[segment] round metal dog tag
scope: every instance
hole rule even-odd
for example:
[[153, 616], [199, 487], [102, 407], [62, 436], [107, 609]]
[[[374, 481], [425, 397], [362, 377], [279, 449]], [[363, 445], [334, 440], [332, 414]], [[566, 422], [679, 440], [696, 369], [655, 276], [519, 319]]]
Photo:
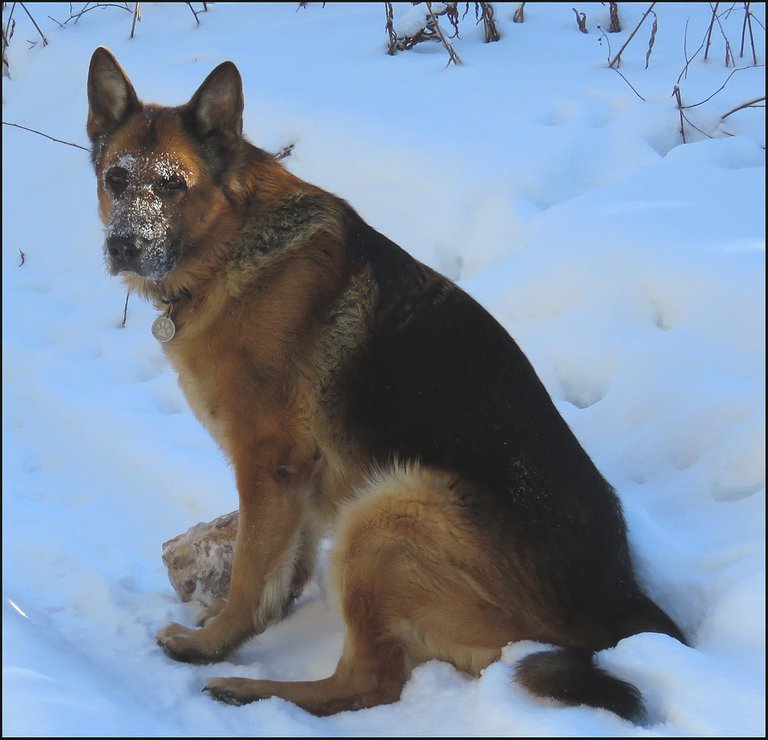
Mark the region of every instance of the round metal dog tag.
[[176, 330], [175, 324], [169, 317], [161, 316], [154, 321], [151, 327], [151, 331], [154, 337], [159, 341], [165, 343], [169, 341], [174, 337]]

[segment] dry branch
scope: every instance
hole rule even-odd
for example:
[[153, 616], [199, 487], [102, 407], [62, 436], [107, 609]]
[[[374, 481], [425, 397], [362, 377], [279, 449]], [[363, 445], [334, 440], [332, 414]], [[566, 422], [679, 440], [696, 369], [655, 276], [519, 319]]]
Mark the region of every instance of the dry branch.
[[720, 87], [707, 97], [696, 103], [684, 106], [685, 109], [697, 107], [709, 101], [725, 88], [727, 84], [733, 75], [740, 71], [743, 71], [748, 69], [752, 69], [752, 67], [740, 67], [732, 70]]
[[650, 58], [654, 44], [657, 31], [657, 17], [654, 11], [654, 19], [650, 36], [648, 49], [646, 53], [645, 62], [645, 69], [647, 69], [649, 65]]
[[610, 23], [609, 28], [609, 32], [616, 33], [622, 31], [618, 13], [618, 3], [614, 2], [609, 2]]
[[588, 30], [586, 24], [586, 13], [579, 13], [574, 7], [572, 9], [576, 16], [576, 20], [579, 30], [583, 33], [587, 34]]
[[641, 95], [623, 74], [618, 68], [613, 68], [622, 78], [637, 96], [641, 101], [645, 102], [646, 99]]
[[125, 328], [127, 320], [127, 313], [128, 303], [130, 295], [130, 291], [131, 290], [127, 291], [124, 307], [123, 318], [121, 324], [121, 328]]
[[34, 133], [49, 139], [55, 142], [64, 144], [81, 149], [85, 151], [90, 152], [89, 148], [70, 142], [62, 140], [28, 127], [10, 122], [3, 121], [2, 124], [14, 127]]
[[742, 109], [750, 107], [766, 107], [757, 105], [757, 104], [766, 100], [766, 95], [749, 101], [747, 101], [732, 109], [720, 117], [722, 121], [734, 113]]
[[[725, 43], [725, 66], [728, 67], [729, 66], [729, 62], [733, 62], [734, 68], [736, 65], [731, 49], [729, 41], [720, 21], [720, 16], [714, 16], [718, 26]], [[730, 8], [728, 11], [725, 11], [724, 15], [726, 15], [730, 12]]]
[[749, 34], [753, 57], [753, 64], [757, 66], [757, 59], [751, 21], [752, 16], [750, 8], [750, 2], [744, 2], [745, 16], [742, 32], [740, 54], [740, 58], [743, 58], [745, 39], [745, 34], [747, 29], [749, 30]]
[[679, 112], [680, 120], [680, 131], [682, 138], [684, 144], [686, 141], [684, 127], [684, 118], [683, 114], [680, 89], [676, 83], [673, 90], [673, 95], [676, 99], [677, 104]]
[[[641, 101], [645, 102], [645, 99], [635, 88], [618, 68], [613, 67], [612, 69], [621, 77]], [[605, 40], [608, 50], [607, 60], [610, 62], [611, 56], [611, 51], [610, 40], [604, 30], [599, 25], [597, 27]]]
[[684, 112], [684, 110], [693, 106], [685, 106], [682, 104], [680, 87], [676, 84], [673, 90], [673, 95], [676, 99], [678, 109], [680, 118], [680, 131], [684, 145], [686, 142], [684, 127], [684, 123], [686, 123], [692, 128], [708, 138], [712, 140], [712, 136], [695, 125], [687, 117]]
[[434, 31], [446, 49], [449, 55], [449, 65], [452, 61], [456, 66], [463, 63], [456, 53], [451, 45], [445, 37], [439, 24], [439, 20], [433, 10], [431, 2], [426, 2], [430, 18], [433, 23], [433, 27]]
[[385, 2], [386, 24], [386, 29], [388, 36], [388, 49], [387, 53], [390, 55], [395, 55], [397, 48], [397, 35], [394, 29], [393, 12], [393, 7], [391, 2]]
[[714, 4], [714, 6], [710, 3], [712, 10], [712, 14], [706, 37], [706, 44], [704, 56], [704, 61], [706, 61], [708, 57], [709, 48], [711, 43], [711, 39], [712, 31], [714, 27], [714, 23], [717, 16], [717, 10], [720, 2]]
[[[448, 37], [453, 38], [459, 38], [459, 20], [458, 2], [444, 2], [445, 7], [443, 11], [438, 11], [435, 15], [445, 15], [451, 24], [453, 29], [453, 34]], [[477, 15], [477, 4], [475, 4], [476, 15], [476, 19], [479, 22]], [[468, 4], [467, 2], [464, 16], [468, 11]]]
[[195, 11], [193, 7], [191, 2], [185, 2], [185, 4], [189, 7], [195, 18], [197, 26], [199, 26], [200, 22], [198, 18], [198, 11]]
[[136, 23], [141, 20], [141, 11], [140, 7], [141, 3], [137, 0], [134, 5], [133, 17], [130, 38], [134, 38], [135, 32]]
[[66, 26], [71, 20], [76, 25], [84, 14], [98, 8], [102, 9], [110, 7], [118, 8], [130, 13], [132, 12], [127, 3], [120, 4], [118, 3], [86, 3], [82, 10], [76, 13], [71, 13], [72, 7], [70, 3], [70, 16], [62, 23], [48, 16], [50, 18], [56, 22], [61, 26]]
[[499, 41], [501, 36], [496, 26], [494, 18], [494, 10], [491, 2], [478, 2], [476, 6], [479, 6], [482, 21], [484, 25], [485, 43], [489, 43]]
[[3, 24], [2, 31], [2, 75], [10, 78], [10, 70], [6, 52], [11, 39], [13, 36], [16, 22], [13, 18], [13, 13], [15, 9], [16, 3], [12, 3], [7, 23]]
[[43, 46], [46, 46], [48, 43], [47, 39], [41, 30], [33, 17], [27, 8], [25, 3], [18, 3], [25, 12], [36, 29], [41, 37], [43, 42]]
[[443, 8], [438, 11], [433, 10], [431, 2], [426, 2], [425, 23], [414, 35], [396, 36], [395, 47], [398, 51], [409, 50], [421, 42], [434, 41], [442, 43], [449, 55], [448, 65], [452, 62], [457, 65], [462, 63], [455, 51], [441, 29], [438, 16], [443, 15], [447, 16], [454, 30], [454, 37], [458, 36], [458, 3], [445, 3]]
[[684, 31], [683, 50], [685, 60], [685, 64], [676, 81], [678, 85], [683, 77], [687, 78], [688, 69], [691, 63], [704, 46], [704, 40], [693, 55], [694, 56], [689, 57], [687, 47], [688, 27], [689, 19], [686, 19]]
[[523, 23], [525, 19], [524, 16], [524, 10], [525, 2], [521, 2], [520, 6], [516, 9], [513, 15], [512, 19], [514, 23]]
[[616, 67], [620, 62], [620, 57], [624, 50], [630, 42], [654, 7], [657, 2], [652, 2], [649, 7], [645, 12], [639, 22], [626, 41], [614, 58], [609, 62], [609, 66]]

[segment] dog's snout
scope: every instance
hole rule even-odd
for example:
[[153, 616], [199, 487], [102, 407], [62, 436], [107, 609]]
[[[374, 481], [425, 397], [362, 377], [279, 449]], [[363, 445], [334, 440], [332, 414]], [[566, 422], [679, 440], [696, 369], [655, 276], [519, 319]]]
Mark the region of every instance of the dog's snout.
[[123, 236], [110, 236], [107, 241], [107, 249], [110, 256], [114, 260], [120, 262], [130, 261], [140, 254], [135, 238]]
[[106, 250], [109, 256], [113, 273], [114, 274], [125, 271], [136, 271], [140, 260], [140, 247], [135, 236], [109, 236], [106, 242]]

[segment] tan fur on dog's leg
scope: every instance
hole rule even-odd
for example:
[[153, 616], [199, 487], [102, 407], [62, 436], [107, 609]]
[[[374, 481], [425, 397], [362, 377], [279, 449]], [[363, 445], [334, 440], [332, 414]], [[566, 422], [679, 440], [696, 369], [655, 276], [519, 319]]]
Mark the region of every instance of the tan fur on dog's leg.
[[270, 697], [278, 697], [292, 702], [318, 716], [324, 716], [347, 710], [351, 710], [391, 703], [399, 699], [406, 678], [402, 647], [391, 641], [376, 642], [348, 632], [344, 653], [333, 676], [317, 681], [289, 681], [255, 680], [239, 678], [214, 678], [207, 682], [206, 690], [215, 698], [223, 703], [242, 704]]
[[210, 679], [207, 690], [221, 702], [239, 704], [273, 696], [289, 700], [318, 716], [396, 701], [413, 666], [433, 658], [449, 661], [474, 675], [500, 656], [501, 647], [516, 636], [521, 621], [498, 607], [493, 591], [494, 568], [463, 515], [448, 475], [413, 468], [378, 477], [367, 494], [342, 514], [338, 542], [333, 559], [347, 631], [344, 652], [333, 676], [319, 681], [286, 682], [225, 678]]
[[220, 614], [226, 606], [227, 600], [218, 600], [212, 604], [198, 611], [195, 616], [195, 622], [196, 626], [201, 627], [203, 626], [212, 619]]
[[280, 615], [290, 592], [296, 561], [301, 549], [300, 531], [302, 524], [302, 492], [279, 482], [272, 475], [272, 456], [268, 450], [259, 455], [241, 457], [243, 461], [237, 470], [240, 499], [240, 515], [229, 597], [222, 611], [199, 629], [191, 629], [173, 622], [158, 632], [158, 642], [169, 655], [184, 662], [207, 663], [220, 660], [231, 650], [250, 636], [264, 629], [269, 620]]

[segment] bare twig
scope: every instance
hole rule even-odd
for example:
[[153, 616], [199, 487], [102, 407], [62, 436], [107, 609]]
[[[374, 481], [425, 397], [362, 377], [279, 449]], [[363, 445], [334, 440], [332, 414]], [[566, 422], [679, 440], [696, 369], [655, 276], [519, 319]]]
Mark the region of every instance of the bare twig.
[[[11, 5], [11, 9], [9, 13], [9, 17], [7, 22], [3, 28], [3, 40], [6, 41], [6, 34], [10, 25], [11, 25], [13, 18], [13, 14], [16, 8], [17, 2], [13, 2]], [[7, 42], [9, 42], [12, 35], [12, 30], [7, 38]], [[7, 3], [3, 3], [3, 6], [7, 5]]]
[[[640, 94], [618, 68], [612, 68], [616, 72], [617, 72], [637, 96], [641, 101], [645, 102], [645, 98]], [[611, 52], [610, 41], [604, 30], [598, 26], [599, 29], [603, 37], [606, 41], [608, 48], [608, 60], [610, 61], [611, 56]]]
[[[433, 41], [447, 43], [439, 25], [438, 15], [447, 15], [454, 30], [454, 37], [458, 36], [458, 24], [459, 20], [457, 7], [458, 3], [443, 3], [443, 9], [436, 11], [431, 10], [431, 3], [427, 3], [428, 9], [425, 13], [424, 25], [417, 31], [411, 35], [406, 35], [402, 37], [396, 37], [396, 50], [408, 50], [420, 43]], [[468, 11], [469, 6], [467, 2], [464, 17]]]
[[89, 148], [82, 146], [78, 144], [62, 140], [25, 126], [9, 122], [2, 121], [2, 124], [14, 127], [34, 133], [49, 139], [55, 142], [64, 144], [81, 149], [85, 151], [90, 152]]
[[689, 66], [704, 46], [705, 40], [703, 40], [694, 54], [689, 57], [687, 49], [688, 18], [686, 21], [684, 32], [684, 55], [686, 62], [676, 81], [678, 85], [683, 77], [687, 78], [687, 74]]
[[14, 33], [16, 23], [12, 16], [16, 6], [15, 1], [11, 6], [11, 8], [7, 22], [2, 26], [2, 75], [10, 78], [10, 71], [9, 64], [6, 53], [7, 48]]
[[750, 2], [744, 2], [745, 12], [744, 20], [742, 28], [740, 48], [739, 58], [743, 58], [746, 35], [747, 21], [749, 17], [750, 13], [749, 8]]
[[491, 2], [479, 2], [478, 5], [481, 11], [481, 16], [484, 26], [485, 42], [488, 43], [499, 41], [501, 36], [496, 26], [494, 18], [494, 10]]
[[[716, 95], [725, 88], [728, 82], [731, 78], [736, 72], [743, 71], [749, 69], [753, 69], [753, 67], [740, 67], [732, 70], [726, 79], [721, 86], [706, 98], [694, 104], [690, 104], [683, 107], [686, 109], [696, 107], [705, 103], [712, 99]], [[764, 66], [763, 64], [758, 66]]]
[[723, 120], [739, 110], [751, 107], [765, 107], [764, 105], [762, 106], [757, 105], [757, 104], [766, 100], [766, 95], [746, 102], [739, 105], [721, 116], [721, 120]]
[[706, 61], [708, 57], [708, 53], [711, 41], [712, 32], [717, 14], [717, 10], [719, 5], [719, 1], [713, 5], [710, 2], [710, 6], [712, 9], [712, 14], [706, 37], [706, 46], [704, 56], [704, 61]]
[[462, 64], [462, 62], [451, 45], [443, 34], [439, 24], [439, 20], [433, 11], [431, 2], [427, 1], [426, 4], [430, 18], [432, 22], [434, 31], [441, 41], [449, 54], [449, 59], [448, 66], [452, 62], [456, 65]]
[[683, 106], [681, 98], [681, 93], [679, 85], [675, 85], [673, 91], [673, 95], [676, 99], [680, 118], [680, 131], [684, 145], [686, 142], [684, 124], [686, 123], [691, 127], [709, 139], [715, 138], [698, 127], [685, 115], [684, 110], [691, 106]]
[[134, 38], [135, 32], [136, 23], [141, 20], [141, 3], [137, 0], [134, 5], [133, 17], [130, 38]]
[[650, 36], [649, 40], [649, 44], [645, 59], [646, 61], [645, 65], [645, 69], [649, 68], [648, 67], [650, 58], [654, 44], [657, 31], [657, 17], [655, 11], [653, 14], [654, 19]]
[[198, 11], [196, 11], [193, 7], [191, 2], [185, 2], [185, 4], [189, 7], [195, 18], [197, 26], [199, 26], [200, 22], [198, 18]]
[[681, 100], [681, 95], [679, 85], [675, 84], [673, 91], [673, 95], [676, 99], [680, 117], [680, 132], [682, 137], [683, 143], [687, 143], [686, 142], [684, 127], [684, 123], [683, 108]]
[[752, 16], [750, 8], [750, 2], [744, 2], [745, 14], [745, 18], [742, 33], [740, 57], [743, 57], [745, 38], [745, 32], [748, 27], [753, 57], [753, 64], [757, 66], [757, 60], [753, 34], [751, 20]]
[[41, 37], [43, 42], [43, 46], [46, 46], [48, 43], [47, 39], [41, 30], [33, 17], [27, 8], [25, 3], [18, 3], [25, 12], [31, 21]]
[[393, 7], [391, 2], [385, 2], [386, 24], [386, 29], [388, 36], [388, 49], [387, 53], [390, 55], [395, 55], [397, 48], [397, 35], [394, 29], [393, 14]]
[[20, 267], [25, 264], [25, 253], [20, 249], [19, 248], [20, 261], [18, 266]]
[[645, 20], [647, 16], [651, 13], [656, 2], [652, 2], [649, 7], [645, 12], [639, 22], [626, 41], [614, 58], [609, 62], [609, 66], [616, 67], [620, 62], [621, 55], [641, 26]]
[[104, 9], [110, 7], [118, 8], [128, 12], [132, 12], [126, 3], [121, 4], [117, 3], [86, 3], [84, 7], [79, 12], [75, 13], [72, 12], [72, 5], [70, 2], [70, 16], [62, 24], [58, 21], [55, 22], [65, 26], [73, 20], [76, 26], [83, 14], [99, 8]]
[[125, 328], [127, 320], [127, 313], [128, 303], [130, 295], [130, 291], [128, 291], [126, 295], [126, 297], [124, 307], [123, 319], [121, 325], [122, 328]]
[[524, 16], [524, 10], [525, 2], [521, 2], [519, 6], [515, 11], [513, 15], [512, 19], [514, 23], [523, 23], [525, 19]]
[[609, 32], [616, 33], [621, 31], [621, 25], [619, 20], [618, 9], [618, 2], [609, 2], [610, 23], [609, 28]]
[[575, 8], [572, 8], [573, 12], [575, 13], [577, 25], [581, 32], [587, 34], [588, 30], [586, 24], [586, 13], [582, 13], [578, 12]]
[[[720, 16], [716, 16], [715, 19], [717, 23], [724, 40], [725, 44], [725, 66], [728, 67], [729, 66], [729, 62], [733, 62], [733, 66], [736, 66], [731, 49], [729, 41], [720, 21]], [[730, 9], [723, 14], [727, 15], [730, 11]]]
[[641, 101], [645, 102], [646, 99], [638, 92], [625, 76], [621, 73], [619, 69], [614, 67], [613, 69], [617, 72], [637, 96]]
[[[459, 21], [458, 2], [448, 2], [444, 3], [444, 11], [439, 11], [435, 14], [436, 16], [444, 14], [448, 19], [453, 29], [453, 33], [449, 38], [459, 38]], [[477, 3], [476, 6], [476, 20], [480, 21], [477, 17]], [[464, 15], [468, 12], [468, 4]]]
[[713, 139], [714, 137], [705, 131], [693, 124], [691, 120], [683, 113], [683, 117], [685, 121], [689, 126], [697, 131], [709, 139]]

